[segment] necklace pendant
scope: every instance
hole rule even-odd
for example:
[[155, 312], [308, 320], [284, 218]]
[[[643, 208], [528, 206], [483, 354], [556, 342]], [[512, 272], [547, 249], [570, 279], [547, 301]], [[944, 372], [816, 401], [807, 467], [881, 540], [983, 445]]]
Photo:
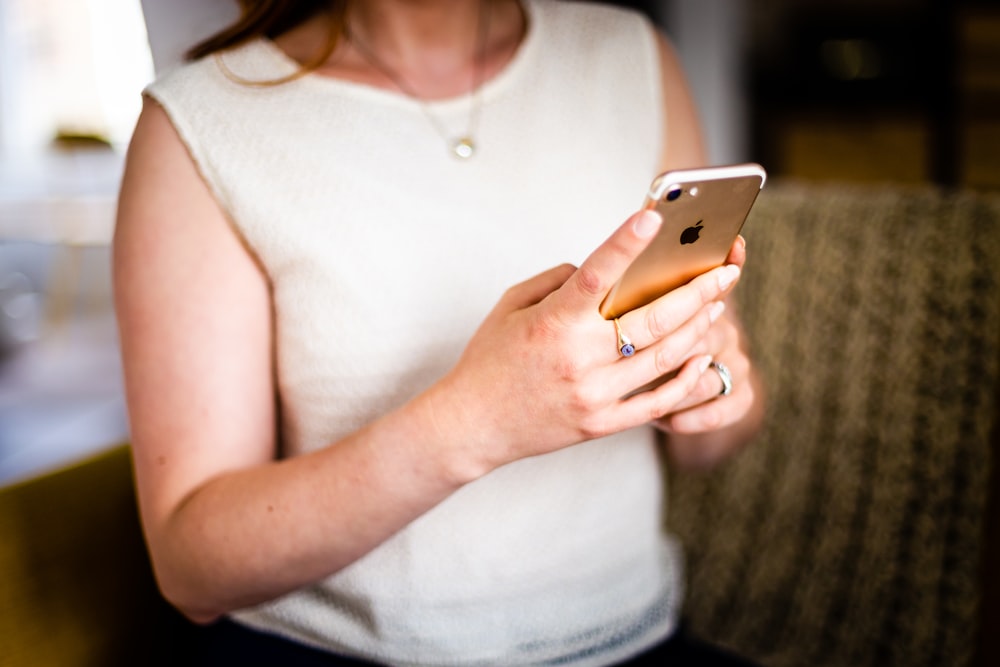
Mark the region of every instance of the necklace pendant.
[[454, 155], [463, 160], [472, 157], [475, 151], [475, 145], [473, 141], [470, 137], [461, 137], [453, 142], [451, 148]]

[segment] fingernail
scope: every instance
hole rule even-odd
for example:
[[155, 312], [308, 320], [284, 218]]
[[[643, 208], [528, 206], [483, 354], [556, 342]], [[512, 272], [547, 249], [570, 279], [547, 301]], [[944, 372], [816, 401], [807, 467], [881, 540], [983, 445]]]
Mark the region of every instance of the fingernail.
[[633, 224], [633, 228], [636, 235], [640, 238], [648, 238], [654, 235], [660, 227], [662, 220], [659, 214], [654, 211], [643, 211], [635, 220]]
[[713, 356], [707, 355], [702, 357], [700, 361], [698, 366], [700, 373], [706, 372], [710, 365], [713, 360]]
[[720, 301], [716, 301], [711, 305], [709, 312], [710, 321], [715, 322], [721, 315], [725, 310], [726, 306], [724, 302]]
[[737, 265], [731, 264], [724, 267], [719, 277], [718, 282], [720, 289], [724, 290], [733, 284], [740, 274], [740, 269]]

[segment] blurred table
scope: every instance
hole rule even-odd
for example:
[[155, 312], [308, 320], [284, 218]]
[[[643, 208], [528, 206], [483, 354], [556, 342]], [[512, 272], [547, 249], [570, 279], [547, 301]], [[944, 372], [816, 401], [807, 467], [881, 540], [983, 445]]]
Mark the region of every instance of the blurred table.
[[107, 148], [81, 148], [64, 150], [0, 152], [0, 240], [13, 240], [82, 245], [105, 245], [110, 242], [114, 221], [114, 208], [123, 166], [123, 154]]
[[0, 153], [0, 484], [31, 476], [126, 440], [128, 432], [111, 290], [110, 250], [116, 198], [123, 162], [123, 155], [109, 149], [90, 148], [29, 153]]

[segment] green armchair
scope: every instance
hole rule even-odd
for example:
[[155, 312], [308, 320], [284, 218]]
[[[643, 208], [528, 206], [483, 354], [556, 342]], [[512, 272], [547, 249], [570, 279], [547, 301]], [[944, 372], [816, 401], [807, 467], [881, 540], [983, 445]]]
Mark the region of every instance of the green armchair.
[[129, 448], [120, 446], [63, 470], [0, 489], [0, 667], [107, 667], [170, 664], [173, 649], [191, 627], [160, 597], [153, 578], [141, 532], [133, 489]]

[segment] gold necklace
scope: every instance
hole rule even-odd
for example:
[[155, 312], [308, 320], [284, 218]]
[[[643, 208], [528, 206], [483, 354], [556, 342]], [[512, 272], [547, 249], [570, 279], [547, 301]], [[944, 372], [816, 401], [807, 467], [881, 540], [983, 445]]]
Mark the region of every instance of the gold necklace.
[[369, 46], [359, 39], [351, 29], [349, 21], [344, 22], [343, 33], [346, 40], [353, 45], [367, 62], [390, 80], [405, 95], [417, 102], [422, 112], [436, 132], [440, 135], [453, 155], [458, 158], [464, 160], [472, 157], [477, 149], [473, 137], [478, 125], [481, 108], [481, 100], [480, 91], [484, 66], [486, 45], [489, 31], [489, 9], [486, 0], [480, 0], [476, 47], [474, 57], [474, 78], [469, 94], [471, 104], [468, 121], [465, 132], [460, 136], [454, 137], [437, 116], [432, 113], [427, 99], [418, 94], [405, 79], [380, 59]]

